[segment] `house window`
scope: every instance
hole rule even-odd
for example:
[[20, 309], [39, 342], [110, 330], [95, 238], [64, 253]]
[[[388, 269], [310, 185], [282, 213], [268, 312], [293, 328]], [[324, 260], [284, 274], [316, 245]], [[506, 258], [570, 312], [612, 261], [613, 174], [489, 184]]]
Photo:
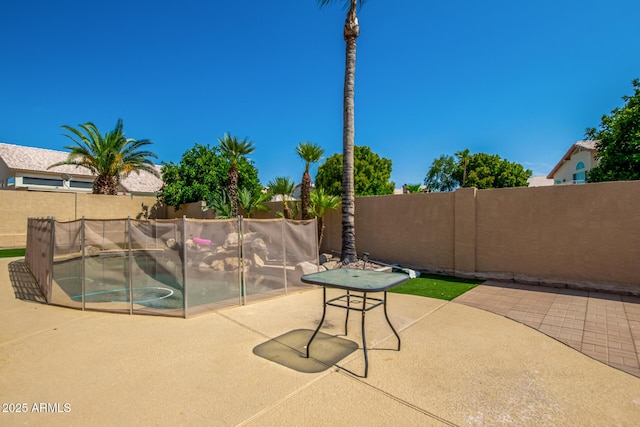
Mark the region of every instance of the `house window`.
[[[573, 174], [573, 183], [576, 184], [584, 184], [586, 181], [586, 171], [581, 171], [583, 172], [577, 172]], [[581, 170], [586, 168], [583, 162], [578, 162], [576, 166], [576, 171], [577, 171]]]
[[70, 181], [70, 183], [69, 183], [71, 188], [78, 188], [91, 189], [93, 188], [93, 184], [92, 182], [74, 181]]
[[39, 185], [43, 186], [62, 187], [64, 182], [60, 179], [35, 178], [31, 177], [23, 177], [22, 181], [24, 185]]

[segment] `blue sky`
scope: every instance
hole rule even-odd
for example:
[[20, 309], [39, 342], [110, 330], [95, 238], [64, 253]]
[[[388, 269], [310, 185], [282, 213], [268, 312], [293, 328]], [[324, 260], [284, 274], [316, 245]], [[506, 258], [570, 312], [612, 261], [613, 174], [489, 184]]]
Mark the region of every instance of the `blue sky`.
[[[277, 176], [289, 176], [299, 181], [304, 166], [294, 149], [301, 140], [320, 144], [328, 156], [342, 151], [342, 99], [345, 45], [342, 36], [345, 10], [338, 4], [320, 9], [314, 0], [230, 1], [102, 0], [13, 0], [0, 2], [0, 142], [61, 150], [68, 142], [60, 127], [93, 121], [103, 133], [113, 128], [118, 118], [123, 118], [127, 137], [152, 140], [160, 161], [179, 161], [182, 154], [196, 143], [214, 145], [225, 132], [254, 140], [256, 151], [251, 155], [263, 184]], [[524, 2], [510, 0], [450, 1], [405, 0], [401, 2], [369, 0], [359, 13], [361, 29], [357, 50], [356, 93], [356, 142], [393, 161], [392, 179], [398, 188], [405, 183], [421, 183], [434, 158], [468, 148], [473, 152], [487, 152], [522, 164], [537, 174], [547, 174], [572, 143], [583, 138], [586, 127], [598, 127], [602, 115], [623, 104], [621, 96], [632, 93], [631, 80], [640, 77], [640, 0], [543, 0]]]

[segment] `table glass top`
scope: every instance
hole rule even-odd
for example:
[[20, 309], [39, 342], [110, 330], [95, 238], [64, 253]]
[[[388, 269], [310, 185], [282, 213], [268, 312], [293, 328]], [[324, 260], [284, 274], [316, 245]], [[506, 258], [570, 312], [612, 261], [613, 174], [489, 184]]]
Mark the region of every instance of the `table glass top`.
[[357, 291], [383, 291], [400, 284], [409, 280], [409, 276], [404, 273], [392, 273], [369, 270], [338, 268], [315, 273], [303, 275], [301, 279], [303, 282], [308, 283], [345, 289]]

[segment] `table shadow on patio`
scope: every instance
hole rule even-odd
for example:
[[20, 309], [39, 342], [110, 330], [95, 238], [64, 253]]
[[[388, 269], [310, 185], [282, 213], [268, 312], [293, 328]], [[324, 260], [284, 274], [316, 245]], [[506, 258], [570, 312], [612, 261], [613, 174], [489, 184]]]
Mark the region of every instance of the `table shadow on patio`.
[[316, 373], [324, 371], [333, 366], [359, 348], [358, 344], [349, 340], [319, 332], [315, 338], [310, 348], [310, 357], [306, 359], [306, 345], [314, 331], [306, 329], [296, 329], [253, 347], [253, 354], [299, 372], [308, 373]]

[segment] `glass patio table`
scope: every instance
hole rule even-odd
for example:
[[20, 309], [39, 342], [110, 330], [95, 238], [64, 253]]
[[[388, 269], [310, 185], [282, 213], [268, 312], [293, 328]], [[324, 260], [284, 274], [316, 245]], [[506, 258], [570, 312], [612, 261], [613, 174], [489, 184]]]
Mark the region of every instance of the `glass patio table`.
[[[349, 311], [361, 311], [362, 340], [365, 363], [364, 378], [368, 376], [368, 358], [365, 331], [365, 313], [377, 307], [382, 306], [386, 320], [397, 339], [398, 343], [397, 350], [400, 350], [401, 342], [400, 337], [390, 321], [387, 312], [387, 290], [409, 280], [410, 276], [404, 273], [393, 273], [358, 269], [339, 268], [305, 275], [300, 278], [305, 283], [323, 286], [323, 314], [318, 326], [306, 346], [306, 357], [309, 358], [309, 352], [311, 344], [321, 328], [325, 318], [327, 305], [346, 309], [345, 330], [346, 337]], [[327, 300], [327, 288], [335, 288], [347, 291], [339, 296]], [[383, 293], [382, 297], [370, 297], [368, 293]], [[356, 295], [351, 294], [356, 291]]]

